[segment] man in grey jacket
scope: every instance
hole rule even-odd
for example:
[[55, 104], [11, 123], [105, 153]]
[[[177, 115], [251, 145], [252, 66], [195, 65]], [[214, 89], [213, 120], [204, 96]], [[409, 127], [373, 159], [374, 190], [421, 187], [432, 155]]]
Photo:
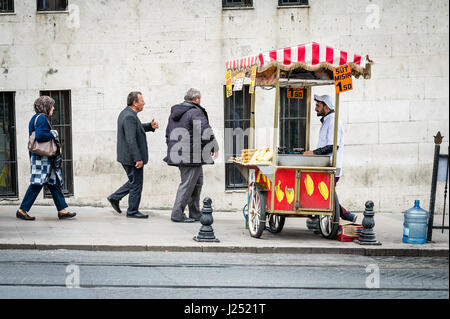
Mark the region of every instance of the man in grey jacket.
[[[197, 221], [201, 218], [200, 205], [200, 196], [203, 183], [203, 172], [202, 165], [213, 164], [218, 155], [219, 147], [209, 123], [208, 115], [205, 109], [200, 105], [201, 101], [201, 93], [197, 89], [190, 88], [185, 95], [185, 101], [172, 107], [166, 130], [167, 156], [163, 159], [169, 166], [177, 166], [180, 172], [181, 182], [178, 188], [174, 205], [172, 209], [171, 220], [175, 222], [182, 222], [187, 223]], [[185, 215], [184, 210], [187, 205], [189, 208], [189, 218]]]
[[148, 218], [148, 216], [139, 212], [139, 207], [143, 185], [143, 167], [148, 161], [148, 150], [146, 136], [146, 132], [150, 131], [154, 132], [160, 126], [154, 119], [149, 123], [142, 124], [137, 115], [137, 114], [143, 110], [145, 103], [141, 92], [134, 91], [129, 93], [127, 100], [127, 106], [120, 114], [118, 118], [117, 145], [117, 161], [121, 163], [128, 177], [128, 181], [121, 187], [107, 198], [116, 212], [121, 213], [119, 202], [124, 196], [129, 195], [127, 213], [127, 217], [136, 218]]

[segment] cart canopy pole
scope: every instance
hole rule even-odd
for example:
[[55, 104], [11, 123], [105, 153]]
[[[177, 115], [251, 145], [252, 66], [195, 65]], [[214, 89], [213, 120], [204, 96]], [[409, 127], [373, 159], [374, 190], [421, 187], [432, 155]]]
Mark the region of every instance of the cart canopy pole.
[[310, 149], [310, 129], [311, 109], [311, 87], [308, 87], [306, 88], [307, 92], [307, 116], [306, 128], [305, 145], [305, 151], [309, 151]]
[[273, 165], [275, 166], [277, 165], [278, 145], [278, 137], [279, 115], [279, 110], [280, 88], [279, 78], [280, 74], [280, 69], [278, 66], [277, 68], [276, 89], [274, 117], [274, 124], [273, 145]]
[[336, 93], [335, 100], [335, 112], [334, 131], [334, 139], [333, 146], [332, 163], [332, 167], [336, 167], [337, 147], [338, 131], [339, 107], [339, 93]]
[[[280, 74], [280, 69], [277, 65], [276, 88], [275, 100], [274, 121], [273, 146], [273, 166], [277, 166], [278, 148], [278, 133], [279, 113], [279, 106], [280, 88], [280, 84], [279, 80]], [[272, 183], [271, 196], [271, 211], [274, 211], [275, 193], [275, 172], [274, 172], [271, 183]]]
[[251, 102], [250, 121], [250, 127], [249, 144], [249, 148], [251, 149], [255, 148], [255, 99], [256, 87], [251, 95]]

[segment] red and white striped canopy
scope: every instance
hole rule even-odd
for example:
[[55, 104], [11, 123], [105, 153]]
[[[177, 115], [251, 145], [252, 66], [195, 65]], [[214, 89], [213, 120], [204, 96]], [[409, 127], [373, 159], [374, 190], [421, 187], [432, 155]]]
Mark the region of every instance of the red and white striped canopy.
[[262, 72], [272, 66], [278, 66], [283, 70], [287, 71], [298, 67], [302, 67], [310, 71], [315, 71], [321, 68], [326, 68], [331, 69], [340, 65], [351, 64], [353, 72], [357, 75], [363, 74], [370, 77], [370, 68], [366, 68], [371, 62], [368, 56], [364, 56], [356, 54], [352, 54], [345, 51], [335, 49], [331, 47], [312, 42], [282, 49], [270, 51], [251, 56], [243, 57], [236, 59], [226, 61], [226, 66], [227, 70], [240, 71], [248, 69], [254, 65], [258, 65], [258, 72]]

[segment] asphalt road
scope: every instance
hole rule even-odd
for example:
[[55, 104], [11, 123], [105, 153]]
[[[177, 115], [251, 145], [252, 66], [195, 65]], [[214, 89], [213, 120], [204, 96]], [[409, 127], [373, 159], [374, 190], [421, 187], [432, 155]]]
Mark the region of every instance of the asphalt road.
[[0, 255], [0, 299], [29, 298], [33, 299], [58, 298], [126, 298], [173, 299], [239, 299], [243, 298], [260, 299], [274, 298], [293, 299], [378, 299], [449, 299], [449, 258], [428, 258], [370, 257], [347, 255], [264, 254], [153, 252], [114, 252], [11, 250], [1, 250]]

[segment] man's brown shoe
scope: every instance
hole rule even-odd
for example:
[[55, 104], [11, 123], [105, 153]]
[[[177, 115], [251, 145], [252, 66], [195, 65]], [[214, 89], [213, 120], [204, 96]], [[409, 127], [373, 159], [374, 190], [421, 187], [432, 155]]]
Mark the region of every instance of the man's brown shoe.
[[17, 209], [16, 216], [17, 218], [25, 220], [29, 220], [30, 221], [35, 220], [35, 217], [29, 215], [25, 212], [26, 213], [22, 213], [18, 210]]

